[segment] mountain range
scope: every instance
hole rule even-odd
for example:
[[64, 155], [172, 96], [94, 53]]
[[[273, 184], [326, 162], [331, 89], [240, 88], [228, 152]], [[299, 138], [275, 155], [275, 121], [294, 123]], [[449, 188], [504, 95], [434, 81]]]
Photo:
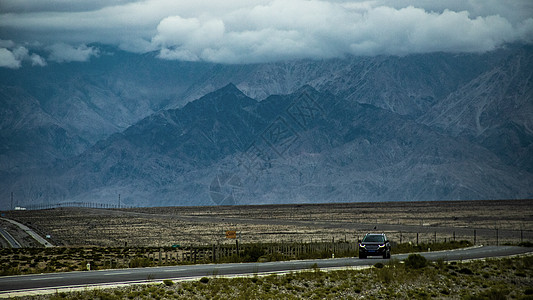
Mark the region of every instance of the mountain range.
[[533, 194], [533, 47], [509, 44], [506, 48], [479, 54], [432, 53], [404, 56], [350, 57], [317, 61], [306, 60], [244, 65], [219, 65], [210, 63], [165, 61], [151, 53], [139, 55], [101, 46], [101, 55], [90, 62], [54, 64], [41, 68], [0, 69], [0, 166], [2, 207], [7, 208], [11, 191], [21, 206], [70, 201], [114, 203], [119, 193], [127, 206], [214, 205], [372, 201], [532, 198]]

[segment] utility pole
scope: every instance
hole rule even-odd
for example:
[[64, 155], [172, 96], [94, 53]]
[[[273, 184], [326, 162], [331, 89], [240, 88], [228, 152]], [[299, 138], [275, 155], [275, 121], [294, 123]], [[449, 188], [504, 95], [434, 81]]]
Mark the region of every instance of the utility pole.
[[118, 208], [120, 208], [120, 202], [121, 194], [119, 194], [118, 197]]
[[10, 209], [13, 210], [14, 209], [13, 204], [13, 192], [11, 192], [11, 205]]

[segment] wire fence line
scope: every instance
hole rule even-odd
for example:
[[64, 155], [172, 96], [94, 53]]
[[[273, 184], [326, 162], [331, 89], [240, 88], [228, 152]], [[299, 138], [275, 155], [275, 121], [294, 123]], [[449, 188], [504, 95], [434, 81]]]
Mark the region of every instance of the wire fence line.
[[[145, 253], [144, 258], [155, 264], [192, 263], [210, 263], [240, 261], [261, 261], [262, 259], [266, 261], [287, 258], [314, 258], [349, 257], [357, 255], [358, 245], [358, 239], [363, 237], [366, 231], [359, 231], [354, 239], [341, 238], [319, 239], [311, 241], [283, 241], [268, 243], [241, 243], [237, 240], [232, 240], [232, 244], [221, 244], [180, 246], [174, 249], [167, 247], [155, 248]], [[445, 234], [427, 231], [423, 232], [385, 232], [392, 243], [393, 254], [395, 245], [408, 243], [413, 245], [428, 246], [429, 248], [438, 243], [467, 242], [476, 245], [497, 245], [526, 243], [532, 240], [533, 233], [529, 231], [522, 231], [514, 232], [510, 230], [501, 231], [496, 229], [490, 234], [494, 236], [486, 235], [491, 230], [483, 230], [479, 236], [477, 230], [470, 230], [470, 234], [465, 234], [468, 230], [460, 230], [456, 232], [450, 232]], [[513, 235], [508, 234], [513, 232]]]
[[[355, 243], [368, 232], [386, 233], [391, 241], [395, 243], [430, 243], [465, 240], [477, 245], [491, 245], [514, 244], [533, 242], [533, 231], [527, 223], [506, 222], [492, 228], [481, 225], [473, 225], [477, 227], [456, 226], [444, 223], [433, 224], [420, 220], [420, 225], [406, 224], [377, 224], [367, 224], [356, 221], [349, 222], [344, 220], [328, 219], [304, 218], [296, 213], [289, 215], [287, 220], [276, 219], [280, 222], [271, 224], [291, 226], [285, 231], [249, 229], [242, 237], [242, 243], [273, 242], [290, 244], [295, 242], [311, 244], [315, 242], [321, 242], [325, 243], [333, 241]], [[155, 219], [151, 219], [146, 222], [140, 219], [139, 224], [126, 223], [122, 226], [140, 227], [133, 236], [133, 231], [124, 231], [122, 227], [113, 222], [109, 223], [99, 222], [95, 224], [91, 223], [87, 233], [92, 233], [88, 245], [105, 245], [121, 246], [126, 243], [136, 247], [173, 245], [168, 241], [176, 241], [180, 244], [192, 246], [197, 245], [228, 244], [232, 241], [225, 241], [221, 232], [206, 232], [199, 229], [195, 232], [190, 230], [186, 233], [180, 232], [180, 228], [170, 229], [164, 229], [160, 227], [184, 226], [164, 221], [155, 224]], [[39, 209], [78, 207], [109, 209], [128, 208], [118, 204], [87, 202], [65, 202], [53, 204], [43, 204], [26, 207], [28, 210]], [[70, 227], [56, 228], [54, 233], [68, 241], [80, 240], [70, 232]], [[244, 217], [242, 224], [267, 224], [272, 220], [254, 219], [252, 223]], [[235, 226], [239, 226], [241, 220], [237, 218], [227, 218], [225, 222], [231, 223]], [[196, 223], [207, 221], [201, 218], [197, 220], [190, 216], [185, 216], [185, 221]], [[96, 239], [107, 239], [115, 241], [108, 244], [98, 243]], [[151, 227], [156, 230], [146, 230], [147, 226]], [[188, 235], [188, 240], [184, 240], [184, 234]], [[184, 218], [176, 214], [175, 218]]]
[[131, 208], [134, 206], [129, 206], [122, 204], [105, 203], [91, 202], [85, 202], [74, 201], [70, 202], [50, 203], [31, 204], [17, 209], [32, 210], [43, 210], [48, 209], [72, 207], [73, 208], [85, 208], [108, 209]]

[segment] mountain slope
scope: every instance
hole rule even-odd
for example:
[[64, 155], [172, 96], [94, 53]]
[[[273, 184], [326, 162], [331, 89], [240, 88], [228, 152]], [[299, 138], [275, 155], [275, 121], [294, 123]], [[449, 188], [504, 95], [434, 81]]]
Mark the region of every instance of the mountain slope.
[[[19, 91], [31, 97], [45, 114], [55, 120], [68, 136], [79, 137], [91, 144], [124, 130], [147, 116], [165, 109], [175, 109], [233, 82], [249, 97], [262, 100], [270, 95], [293, 93], [304, 85], [309, 85], [322, 92], [328, 92], [351, 101], [371, 104], [406, 116], [419, 117], [448, 96], [481, 74], [499, 65], [503, 58], [517, 56], [524, 47], [516, 46], [483, 54], [451, 54], [441, 53], [412, 55], [404, 57], [350, 57], [317, 61], [303, 60], [264, 64], [236, 65], [218, 65], [206, 63], [169, 61], [158, 59], [154, 53], [139, 55], [100, 45], [91, 45], [100, 50], [100, 55], [89, 62], [51, 63], [45, 67], [26, 67], [15, 70], [0, 67], [0, 85], [5, 99], [16, 99], [20, 95]], [[30, 167], [38, 167], [56, 158], [36, 153], [40, 160], [32, 160], [32, 164], [25, 162], [15, 162]], [[0, 165], [11, 164], [6, 161], [0, 161]], [[53, 149], [53, 143], [45, 146]], [[77, 144], [73, 148], [82, 146]]]
[[496, 154], [505, 162], [520, 169], [533, 172], [533, 50], [524, 48], [519, 54], [508, 58], [505, 62], [480, 75], [436, 105], [425, 115], [421, 117], [420, 122], [441, 129], [454, 136], [464, 136], [482, 145]]
[[424, 54], [401, 57], [354, 57], [317, 61], [305, 60], [253, 65], [221, 65], [160, 60], [152, 53], [140, 55], [102, 48], [101, 55], [87, 63], [52, 64], [43, 68], [0, 69], [0, 176], [0, 196], [6, 200], [13, 191], [22, 202], [33, 203], [69, 200], [108, 201], [120, 193], [125, 201], [137, 205], [182, 204], [216, 204], [332, 201], [503, 198], [531, 197], [531, 176], [533, 172], [532, 95], [533, 47], [513, 45], [507, 48], [482, 54]]
[[[272, 203], [407, 200], [480, 199], [523, 198], [533, 194], [529, 183], [532, 176], [505, 164], [492, 152], [465, 139], [443, 135], [407, 117], [369, 105], [360, 104], [325, 93], [320, 93], [307, 86], [290, 95], [270, 97], [260, 102], [250, 99], [231, 84], [179, 109], [165, 111], [146, 118], [123, 132], [100, 142], [81, 155], [49, 173], [42, 173], [44, 184], [38, 191], [42, 197], [35, 202], [62, 199], [84, 201], [113, 202], [119, 193], [126, 205], [194, 205]], [[17, 183], [20, 190], [40, 180], [21, 178]]]
[[6, 174], [17, 173], [38, 166], [42, 166], [43, 162], [50, 164], [81, 153], [87, 147], [88, 142], [78, 136], [70, 134], [60, 123], [47, 113], [43, 111], [38, 101], [22, 89], [15, 87], [5, 87], [0, 89], [0, 171]]

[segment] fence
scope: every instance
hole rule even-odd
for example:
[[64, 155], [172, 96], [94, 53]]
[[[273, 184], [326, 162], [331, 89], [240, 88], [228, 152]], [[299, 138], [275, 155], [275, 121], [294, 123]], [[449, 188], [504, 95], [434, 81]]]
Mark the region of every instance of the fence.
[[262, 261], [275, 260], [279, 259], [316, 257], [325, 258], [332, 257], [335, 253], [353, 256], [355, 256], [357, 245], [355, 242], [335, 241], [329, 242], [297, 243], [244, 244], [240, 246], [238, 242], [234, 244], [218, 244], [207, 246], [191, 246], [175, 248], [168, 247], [164, 248], [146, 248], [144, 254], [140, 255], [133, 255], [133, 253], [126, 253], [120, 258], [107, 258], [97, 264], [106, 267], [125, 267], [159, 265], [167, 265], [195, 263], [213, 263], [239, 261]]
[[[466, 228], [459, 228], [442, 230], [438, 228], [421, 228], [419, 230], [403, 231], [393, 231], [385, 232], [389, 239], [397, 243], [410, 243], [415, 244], [424, 243], [428, 244], [455, 241], [468, 241], [475, 245], [493, 245], [518, 244], [533, 241], [533, 231], [521, 229], [517, 230], [494, 228], [495, 229], [485, 228], [478, 228], [474, 229]], [[359, 234], [362, 237], [364, 233]]]
[[[210, 263], [241, 261], [263, 261], [293, 258], [301, 259], [308, 258], [326, 258], [334, 256], [356, 256], [358, 238], [362, 238], [366, 232], [360, 232], [355, 235], [356, 239], [350, 240], [333, 238], [329, 241], [262, 243], [241, 244], [237, 241], [231, 244], [217, 244], [201, 246], [189, 246], [177, 248], [153, 248], [142, 256], [153, 264]], [[529, 242], [533, 240], [533, 232], [529, 230], [474, 229], [460, 228], [451, 232], [443, 232], [428, 230], [417, 232], [398, 231], [394, 232], [385, 232], [393, 245], [393, 253], [395, 244], [410, 243], [414, 245], [422, 244], [443, 243], [455, 241], [467, 241], [475, 245], [500, 245], [512, 243]]]
[[40, 210], [47, 209], [71, 207], [90, 208], [106, 209], [121, 208], [132, 208], [131, 206], [127, 206], [123, 204], [100, 203], [92, 202], [62, 202], [60, 203], [45, 203], [26, 206], [24, 208], [27, 210]]

